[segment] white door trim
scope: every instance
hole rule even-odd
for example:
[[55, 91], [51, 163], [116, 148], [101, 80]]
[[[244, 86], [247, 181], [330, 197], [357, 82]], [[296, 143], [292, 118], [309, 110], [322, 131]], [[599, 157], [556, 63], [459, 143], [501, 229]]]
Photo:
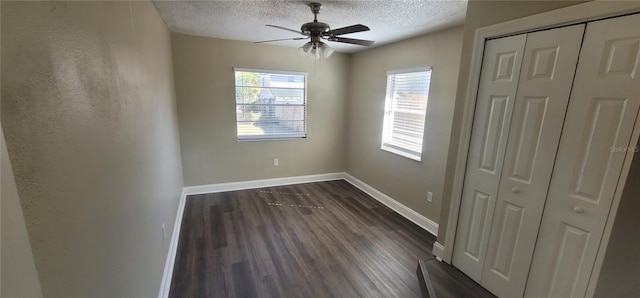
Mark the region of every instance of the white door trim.
[[[567, 25], [636, 12], [640, 12], [640, 3], [633, 1], [625, 2], [619, 1], [598, 0], [590, 2], [571, 6], [498, 24], [477, 29], [475, 33], [466, 95], [463, 104], [462, 122], [453, 181], [451, 202], [445, 241], [444, 252], [440, 257], [447, 263], [451, 263], [459, 213], [472, 127], [476, 99], [484, 48], [484, 44], [487, 39]], [[603, 237], [602, 243], [608, 241], [621, 195], [617, 190], [612, 206]], [[586, 296], [592, 296], [604, 256], [605, 249], [601, 249], [598, 254]], [[625, 166], [618, 187], [620, 191], [623, 187], [628, 173], [633, 152], [629, 152], [625, 162]], [[632, 139], [637, 141], [640, 128], [636, 127]]]

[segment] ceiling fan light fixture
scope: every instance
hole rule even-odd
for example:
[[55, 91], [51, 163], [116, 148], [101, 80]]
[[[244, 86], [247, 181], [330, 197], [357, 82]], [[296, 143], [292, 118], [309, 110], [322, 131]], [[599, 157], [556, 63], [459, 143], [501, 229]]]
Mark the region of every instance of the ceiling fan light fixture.
[[319, 59], [322, 55], [322, 57], [327, 58], [334, 52], [334, 49], [322, 42], [309, 42], [299, 48], [300, 54], [306, 57], [313, 59]]
[[316, 59], [315, 56], [314, 46], [313, 42], [308, 42], [303, 45], [303, 46], [299, 48], [299, 53], [303, 56], [309, 58]]
[[328, 58], [334, 51], [335, 50], [325, 43], [323, 43], [321, 42], [318, 47], [324, 58]]
[[312, 42], [309, 42], [305, 43], [300, 49], [303, 51], [301, 52], [307, 53], [313, 48], [313, 44]]
[[317, 47], [313, 47], [309, 53], [309, 58], [314, 59], [319, 59], [320, 57], [320, 52], [321, 52], [319, 48]]

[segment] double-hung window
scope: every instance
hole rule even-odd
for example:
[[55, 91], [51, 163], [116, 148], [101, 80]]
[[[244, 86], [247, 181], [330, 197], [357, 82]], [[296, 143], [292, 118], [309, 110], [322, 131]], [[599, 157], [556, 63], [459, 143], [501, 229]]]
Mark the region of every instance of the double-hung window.
[[234, 68], [235, 78], [237, 134], [238, 140], [265, 140], [306, 138], [306, 83], [307, 73], [299, 72], [248, 69]]
[[387, 83], [382, 140], [382, 149], [414, 160], [421, 161], [426, 112], [428, 99], [431, 75], [432, 71], [430, 67], [422, 68], [393, 71], [387, 72]]

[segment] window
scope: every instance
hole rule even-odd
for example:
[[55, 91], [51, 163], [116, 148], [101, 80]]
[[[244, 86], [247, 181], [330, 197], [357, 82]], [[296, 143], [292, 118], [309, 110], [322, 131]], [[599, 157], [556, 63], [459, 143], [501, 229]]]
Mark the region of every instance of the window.
[[261, 70], [235, 68], [236, 111], [237, 127], [237, 140], [262, 140], [306, 138], [306, 81], [307, 73], [297, 72]]
[[387, 72], [387, 86], [383, 129], [382, 136], [382, 149], [414, 160], [421, 161], [422, 150], [426, 111], [431, 77], [431, 67], [423, 68]]

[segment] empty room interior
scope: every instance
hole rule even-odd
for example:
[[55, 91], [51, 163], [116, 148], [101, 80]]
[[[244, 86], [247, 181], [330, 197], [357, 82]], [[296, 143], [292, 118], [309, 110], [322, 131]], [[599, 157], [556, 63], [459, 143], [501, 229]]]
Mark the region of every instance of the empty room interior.
[[481, 0], [365, 1], [141, 1], [0, 1], [0, 115], [2, 135], [0, 200], [0, 297], [640, 297], [640, 1], [485, 1]]

